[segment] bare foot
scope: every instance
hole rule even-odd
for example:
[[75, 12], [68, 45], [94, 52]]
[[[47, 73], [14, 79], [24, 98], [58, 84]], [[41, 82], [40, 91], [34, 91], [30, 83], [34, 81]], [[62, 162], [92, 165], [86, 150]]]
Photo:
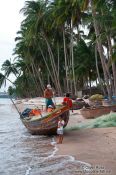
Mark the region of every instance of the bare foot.
[[62, 142], [57, 142], [57, 144], [62, 144]]

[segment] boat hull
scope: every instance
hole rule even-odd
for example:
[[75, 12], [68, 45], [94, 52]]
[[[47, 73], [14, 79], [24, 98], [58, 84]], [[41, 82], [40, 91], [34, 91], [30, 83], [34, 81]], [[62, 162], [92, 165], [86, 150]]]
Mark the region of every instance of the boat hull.
[[98, 117], [103, 115], [108, 114], [112, 111], [116, 112], [116, 105], [111, 105], [113, 106], [104, 106], [93, 108], [84, 108], [80, 110], [81, 113], [84, 118], [89, 119]]
[[49, 117], [45, 118], [44, 117], [40, 119], [34, 120], [34, 121], [27, 119], [21, 119], [21, 120], [25, 126], [29, 131], [32, 134], [45, 135], [49, 135], [56, 134], [57, 129], [57, 125], [59, 116], [63, 117], [62, 118], [65, 122], [64, 128], [65, 127], [66, 127], [67, 124], [69, 119], [69, 109], [66, 107], [62, 107], [64, 108], [61, 108], [56, 112], [52, 114], [51, 112], [51, 115]]

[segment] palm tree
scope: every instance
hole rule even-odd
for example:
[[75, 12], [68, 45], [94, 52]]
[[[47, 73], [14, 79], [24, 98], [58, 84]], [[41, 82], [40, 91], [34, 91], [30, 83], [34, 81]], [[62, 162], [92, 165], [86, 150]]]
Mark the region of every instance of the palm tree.
[[[29, 96], [41, 94], [44, 88], [46, 83], [51, 83], [55, 88], [58, 94], [62, 96], [62, 91], [72, 91], [75, 95], [79, 87], [79, 81], [82, 88], [88, 81], [89, 76], [89, 83], [91, 88], [91, 81], [97, 79], [96, 66], [98, 66], [100, 70], [100, 78], [104, 73], [105, 84], [107, 87], [109, 97], [111, 97], [113, 88], [116, 86], [115, 75], [115, 64], [112, 59], [115, 54], [115, 49], [114, 49], [111, 41], [113, 40], [115, 43], [115, 27], [114, 23], [115, 16], [115, 1], [111, 0], [98, 1], [94, 0], [92, 2], [89, 0], [72, 0], [60, 1], [62, 0], [46, 1], [39, 0], [35, 1], [27, 1], [24, 7], [21, 11], [25, 15], [25, 19], [21, 22], [21, 30], [17, 33], [16, 42], [16, 46], [13, 53], [17, 56], [14, 63], [7, 62], [3, 65], [3, 69], [7, 78], [11, 72], [18, 76], [16, 83], [17, 88], [17, 93], [21, 93], [24, 97], [22, 90], [26, 85], [26, 96], [30, 95]], [[80, 30], [80, 26], [84, 24], [87, 26], [91, 26], [90, 32], [93, 31], [92, 34], [87, 36], [90, 42], [91, 43], [86, 44], [82, 38], [85, 39]], [[104, 48], [106, 48], [108, 52], [108, 56], [104, 54]], [[96, 53], [98, 53], [95, 60], [95, 44], [97, 49]], [[99, 55], [102, 65], [102, 71], [99, 62]], [[111, 27], [108, 26], [108, 21], [110, 21]], [[113, 74], [113, 80], [111, 77]], [[30, 82], [34, 82], [31, 85]], [[99, 72], [98, 67], [97, 72]], [[115, 94], [115, 90], [113, 93]]]
[[[105, 55], [104, 56], [103, 42], [101, 38], [101, 33], [102, 35], [103, 30], [105, 30], [105, 25], [104, 27], [103, 23], [101, 28], [101, 24], [100, 20], [103, 15], [102, 13], [101, 13], [104, 7], [103, 4], [106, 6], [105, 4], [106, 2], [108, 7], [108, 3], [111, 3], [111, 1], [107, 1], [107, 3], [105, 0], [101, 2], [102, 1], [95, 1], [83, 0], [82, 2], [83, 10], [87, 9], [87, 8], [90, 3], [89, 9], [91, 9], [93, 21], [94, 27], [95, 32], [96, 36], [97, 49], [99, 53], [102, 65], [104, 76], [105, 81], [106, 85], [109, 98], [111, 100], [112, 93], [111, 84], [112, 83], [111, 76], [107, 62], [107, 59]], [[110, 12], [111, 14], [111, 10], [110, 8]], [[114, 69], [113, 72], [115, 72]], [[106, 21], [108, 21], [107, 19]], [[89, 11], [90, 13], [90, 10]], [[107, 36], [107, 33], [106, 34]]]
[[[2, 66], [1, 70], [5, 72], [5, 76], [8, 77], [12, 72], [17, 78], [19, 74], [14, 64], [12, 63], [11, 62], [11, 58], [10, 60], [6, 60], [2, 65]], [[17, 76], [17, 74], [18, 74], [18, 75]]]
[[6, 80], [7, 80], [14, 85], [15, 84], [4, 75], [5, 74], [0, 73], [0, 88], [3, 87], [1, 86], [5, 84], [6, 86]]
[[[30, 25], [28, 29], [30, 31], [29, 34], [31, 33], [31, 42], [32, 40], [31, 45], [31, 46], [36, 44], [37, 46], [38, 44], [39, 37], [42, 37], [45, 41], [47, 46], [49, 57], [51, 61], [52, 71], [53, 69], [53, 74], [55, 82], [56, 88], [58, 87], [60, 88], [59, 80], [57, 76], [57, 71], [52, 50], [51, 46], [50, 45], [47, 36], [48, 38], [47, 33], [45, 28], [43, 28], [45, 24], [44, 23], [45, 20], [43, 19], [44, 17], [44, 15], [46, 11], [46, 6], [44, 2], [42, 1], [32, 2], [27, 1], [25, 8], [22, 9], [22, 10], [27, 17], [26, 18], [23, 22], [22, 26], [29, 24], [33, 24], [31, 25], [32, 27], [30, 28]], [[38, 51], [37, 47], [35, 47], [36, 52]], [[40, 80], [40, 84], [42, 84], [42, 81]], [[35, 34], [36, 40], [34, 37]], [[32, 43], [33, 42], [34, 40], [34, 43]], [[40, 79], [40, 77], [38, 78]]]

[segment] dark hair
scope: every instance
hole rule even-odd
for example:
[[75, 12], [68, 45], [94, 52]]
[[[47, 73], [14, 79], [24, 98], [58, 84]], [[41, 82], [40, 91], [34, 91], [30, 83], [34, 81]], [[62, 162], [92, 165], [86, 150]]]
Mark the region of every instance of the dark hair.
[[59, 115], [58, 120], [63, 118], [60, 116]]
[[66, 93], [66, 97], [70, 97], [70, 93]]

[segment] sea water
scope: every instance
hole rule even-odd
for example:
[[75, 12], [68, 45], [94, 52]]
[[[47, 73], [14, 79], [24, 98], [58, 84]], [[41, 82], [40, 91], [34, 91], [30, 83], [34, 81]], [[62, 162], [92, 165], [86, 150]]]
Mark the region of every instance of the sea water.
[[56, 153], [58, 149], [54, 139], [54, 136], [49, 137], [47, 136], [31, 135], [24, 126], [20, 120], [20, 119], [19, 115], [9, 99], [0, 99], [0, 175], [46, 175], [44, 174], [51, 175], [66, 175], [89, 174], [89, 166], [91, 165], [86, 164], [86, 163], [75, 160], [73, 156], [67, 155], [56, 155]]

